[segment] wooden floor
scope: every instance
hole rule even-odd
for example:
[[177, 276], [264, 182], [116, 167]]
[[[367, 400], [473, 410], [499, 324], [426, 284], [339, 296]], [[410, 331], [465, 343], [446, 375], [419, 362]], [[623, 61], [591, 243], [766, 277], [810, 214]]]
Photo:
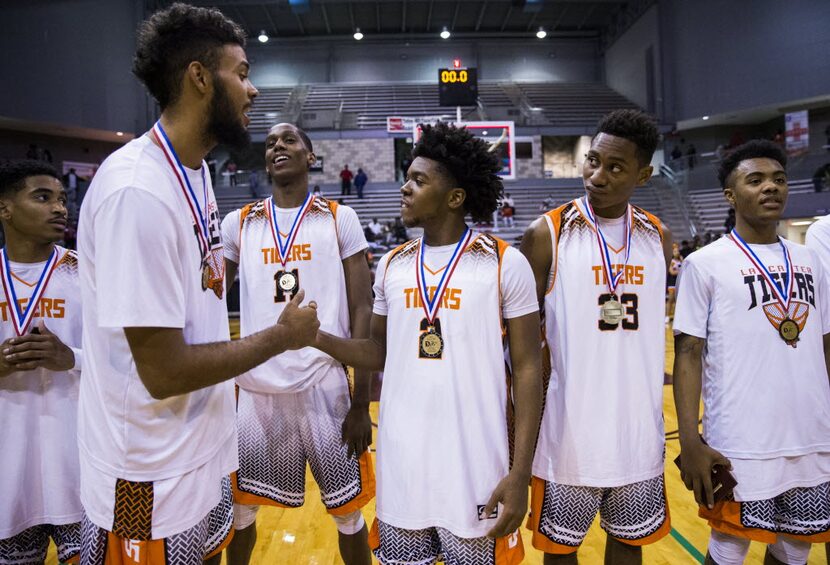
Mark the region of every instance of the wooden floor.
[[[302, 508], [289, 510], [263, 507], [258, 516], [257, 523], [259, 536], [253, 553], [252, 564], [330, 565], [342, 563], [339, 557], [335, 524], [327, 515], [319, 497], [319, 490], [308, 472], [306, 502]], [[703, 562], [710, 529], [703, 520], [697, 517], [697, 507], [691, 494], [682, 483], [677, 469], [672, 462], [679, 452], [678, 440], [669, 440], [666, 451], [666, 482], [673, 530], [671, 535], [652, 545], [644, 548], [644, 565], [689, 565]], [[578, 554], [582, 565], [597, 565], [603, 563], [605, 537], [596, 520]], [[666, 432], [677, 429], [671, 384], [664, 387], [664, 412]], [[522, 528], [526, 556], [524, 564], [542, 564], [542, 554], [533, 548], [527, 530]], [[763, 563], [764, 545], [753, 542], [746, 565]], [[807, 565], [827, 565], [823, 546], [814, 545]], [[670, 373], [674, 355], [672, 337], [667, 333], [666, 373]], [[370, 504], [363, 512], [368, 524], [374, 517], [374, 505]], [[378, 406], [374, 402], [371, 411], [373, 421], [377, 422]], [[52, 548], [47, 564], [57, 563]]]

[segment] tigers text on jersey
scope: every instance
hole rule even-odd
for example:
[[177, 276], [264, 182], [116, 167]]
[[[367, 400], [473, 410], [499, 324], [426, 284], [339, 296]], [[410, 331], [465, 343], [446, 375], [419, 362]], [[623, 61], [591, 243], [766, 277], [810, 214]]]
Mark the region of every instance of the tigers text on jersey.
[[[476, 233], [458, 261], [437, 314], [443, 346], [440, 358], [423, 357], [420, 353], [420, 340], [428, 330], [418, 288], [417, 261], [420, 238], [409, 242], [386, 255], [377, 267], [374, 314], [387, 317], [386, 359], [380, 405], [377, 466], [377, 517], [384, 522], [406, 530], [440, 526], [461, 537], [481, 537], [495, 524], [495, 517], [482, 516], [482, 511], [498, 482], [507, 475], [509, 467], [509, 429], [511, 425], [510, 380], [505, 368], [502, 320], [519, 317], [538, 311], [532, 272], [526, 260], [518, 251], [492, 236]], [[456, 246], [452, 245], [425, 249], [426, 284], [432, 288], [437, 285]]]
[[[664, 428], [662, 412], [665, 344], [664, 313], [666, 267], [659, 219], [640, 209], [632, 206], [630, 256], [616, 293], [625, 315], [621, 321], [612, 325], [600, 319], [600, 308], [610, 297], [595, 232], [581, 200], [575, 200], [543, 215], [552, 234], [552, 265], [544, 305], [544, 327], [551, 358], [551, 372], [533, 470], [534, 476], [560, 484], [597, 487], [615, 487], [650, 479], [663, 473]], [[620, 241], [617, 250], [609, 240], [609, 252], [614, 273], [621, 269], [626, 254], [625, 243]]]
[[[305, 304], [313, 300], [318, 303], [317, 314], [323, 330], [339, 337], [348, 337], [350, 333], [350, 318], [342, 260], [364, 250], [368, 246], [354, 210], [315, 196], [307, 213], [299, 224], [297, 236], [288, 252], [286, 265], [281, 264], [270, 226], [271, 198], [265, 199], [229, 214], [222, 223], [226, 258], [239, 264], [240, 296], [240, 332], [243, 337], [265, 329], [274, 324], [293, 295], [280, 287], [280, 274], [286, 272], [296, 276], [297, 286], [305, 291]], [[295, 392], [311, 386], [326, 373], [326, 368], [340, 363], [318, 349], [307, 347], [294, 351], [287, 351], [272, 358], [237, 378], [237, 383], [243, 388], [260, 393]], [[286, 220], [292, 219], [300, 210], [287, 210]], [[280, 229], [291, 222], [279, 218]]]
[[[76, 357], [76, 367], [68, 371], [52, 371], [44, 368], [16, 372], [0, 379], [0, 443], [3, 447], [3, 479], [0, 483], [0, 539], [9, 538], [32, 526], [46, 524], [61, 525], [79, 522], [84, 515], [79, 496], [79, 469], [77, 445], [77, 415], [80, 366]], [[39, 320], [66, 345], [74, 349], [80, 349], [82, 317], [78, 279], [77, 255], [73, 252], [57, 246], [58, 262], [37, 305], [29, 331], [36, 327]], [[25, 264], [10, 262], [11, 275], [20, 307], [25, 309], [46, 263]], [[0, 342], [17, 336], [10, 315], [10, 306], [4, 297], [1, 303]]]

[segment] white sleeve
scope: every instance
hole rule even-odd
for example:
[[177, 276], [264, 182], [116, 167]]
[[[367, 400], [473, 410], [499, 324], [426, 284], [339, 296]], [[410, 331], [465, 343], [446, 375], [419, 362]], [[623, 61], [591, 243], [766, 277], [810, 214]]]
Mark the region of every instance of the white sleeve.
[[500, 282], [500, 289], [502, 297], [502, 315], [504, 319], [515, 318], [539, 311], [539, 307], [534, 276], [530, 264], [523, 254], [513, 247], [507, 247], [502, 260]]
[[704, 339], [708, 336], [708, 320], [711, 309], [713, 292], [709, 279], [701, 270], [692, 253], [683, 261], [676, 285], [676, 303], [673, 326], [674, 334], [682, 333]]
[[373, 289], [374, 295], [373, 313], [382, 316], [387, 316], [388, 312], [388, 308], [385, 296], [385, 278], [387, 266], [389, 258], [389, 253], [388, 253], [382, 257], [378, 263], [375, 275], [375, 281]]
[[99, 326], [116, 328], [133, 327], [150, 327], [183, 328], [185, 324], [185, 276], [183, 271], [176, 225], [181, 219], [159, 199], [144, 189], [126, 187], [109, 196], [96, 212], [93, 224], [95, 247], [95, 282]]
[[806, 245], [817, 252], [826, 272], [830, 269], [830, 221], [825, 218], [811, 225], [806, 234]]
[[336, 219], [337, 233], [340, 249], [340, 253], [341, 261], [369, 247], [356, 212], [351, 208], [347, 206], [338, 206]]
[[238, 264], [240, 260], [240, 236], [241, 238], [240, 226], [241, 210], [237, 209], [229, 213], [224, 219], [221, 224], [221, 233], [224, 250], [224, 254], [225, 258]]

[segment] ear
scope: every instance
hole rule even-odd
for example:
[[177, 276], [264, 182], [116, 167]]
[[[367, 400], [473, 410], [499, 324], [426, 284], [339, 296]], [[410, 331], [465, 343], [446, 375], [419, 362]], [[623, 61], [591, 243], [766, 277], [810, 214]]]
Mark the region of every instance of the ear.
[[652, 177], [653, 171], [653, 166], [649, 165], [640, 169], [638, 177], [638, 185], [643, 185], [648, 182], [648, 180]]
[[733, 188], [729, 187], [723, 189], [723, 192], [724, 196], [729, 203], [734, 209], [735, 207], [735, 197]]
[[317, 159], [316, 155], [312, 152], [309, 152], [307, 158], [307, 163], [309, 167], [310, 167], [316, 163]]
[[448, 192], [447, 201], [449, 207], [454, 210], [462, 208], [466, 199], [466, 191], [462, 188], [453, 188]]
[[0, 199], [0, 219], [7, 221], [11, 219], [12, 212], [11, 207], [9, 203], [5, 197]]
[[201, 63], [197, 61], [192, 61], [186, 69], [183, 80], [198, 92], [203, 95], [207, 93], [212, 83], [212, 76], [209, 70]]

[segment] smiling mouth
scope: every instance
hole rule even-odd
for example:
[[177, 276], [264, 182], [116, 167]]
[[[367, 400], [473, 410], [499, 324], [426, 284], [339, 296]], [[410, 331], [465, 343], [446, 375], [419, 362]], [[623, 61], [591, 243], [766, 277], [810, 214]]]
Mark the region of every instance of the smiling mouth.
[[290, 157], [283, 155], [279, 155], [272, 160], [272, 165], [277, 166], [288, 161]]

